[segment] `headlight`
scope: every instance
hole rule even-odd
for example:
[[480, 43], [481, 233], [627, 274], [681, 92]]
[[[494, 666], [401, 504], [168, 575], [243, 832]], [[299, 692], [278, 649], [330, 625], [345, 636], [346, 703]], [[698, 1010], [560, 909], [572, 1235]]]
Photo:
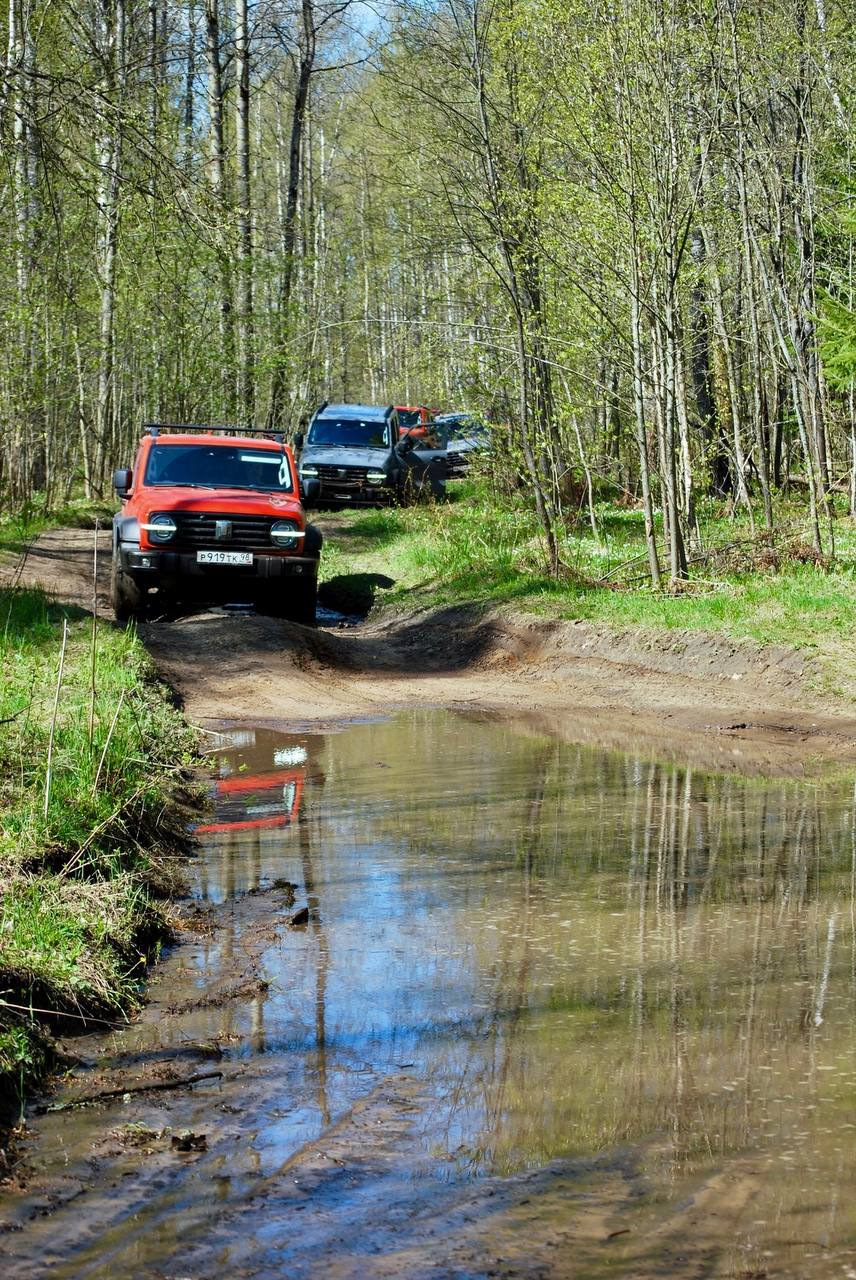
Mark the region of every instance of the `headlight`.
[[317, 466], [308, 465], [301, 467], [300, 472], [301, 476], [312, 477], [317, 477], [319, 473]]
[[387, 478], [386, 473], [382, 471], [367, 471], [366, 478], [367, 483], [375, 485], [378, 484], [383, 484]]
[[289, 520], [275, 521], [270, 528], [270, 536], [273, 543], [282, 546], [292, 546], [304, 536], [304, 531], [300, 529], [296, 522]]
[[168, 541], [174, 537], [177, 530], [175, 522], [168, 514], [158, 514], [151, 517], [149, 523], [142, 526], [148, 533], [151, 541], [163, 543]]

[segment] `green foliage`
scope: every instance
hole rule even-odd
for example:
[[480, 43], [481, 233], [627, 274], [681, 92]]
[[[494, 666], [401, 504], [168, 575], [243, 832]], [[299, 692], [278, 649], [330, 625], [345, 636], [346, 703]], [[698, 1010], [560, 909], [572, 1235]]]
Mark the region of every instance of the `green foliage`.
[[820, 326], [820, 347], [827, 377], [832, 385], [844, 391], [853, 386], [856, 381], [856, 312], [829, 296], [824, 303]]
[[704, 505], [700, 514], [703, 545], [691, 585], [677, 594], [652, 592], [647, 580], [642, 512], [603, 504], [597, 508], [600, 537], [596, 543], [587, 527], [569, 525], [562, 538], [563, 575], [557, 581], [546, 575], [544, 550], [532, 511], [522, 497], [497, 502], [485, 485], [469, 485], [466, 500], [390, 512], [342, 514], [343, 533], [334, 567], [327, 566], [326, 574], [382, 572], [395, 579], [395, 586], [380, 597], [384, 608], [438, 605], [467, 601], [514, 602], [525, 608], [622, 627], [711, 630], [768, 643], [791, 645], [816, 653], [827, 667], [831, 683], [849, 696], [856, 696], [853, 678], [856, 625], [856, 527], [847, 519], [837, 522], [837, 561], [832, 565], [817, 560], [808, 545], [800, 507], [783, 503], [777, 513], [781, 531], [772, 541], [764, 535], [752, 535], [746, 519], [728, 519], [716, 504]]
[[[842, 9], [821, 13], [796, 1], [687, 9], [676, 1], [631, 0], [613, 12], [575, 0], [502, 0], [494, 5], [396, 0], [379, 26], [312, 3], [308, 11], [319, 22], [310, 111], [296, 118], [294, 49], [301, 46], [300, 10], [256, 12], [252, 38], [252, 347], [257, 422], [295, 427], [324, 397], [473, 408], [508, 428], [523, 473], [538, 467], [553, 500], [584, 459], [597, 478], [636, 492], [640, 472], [634, 391], [636, 341], [654, 501], [662, 504], [670, 472], [656, 432], [662, 420], [666, 454], [683, 432], [679, 519], [690, 526], [692, 501], [711, 487], [717, 450], [720, 486], [734, 487], [735, 432], [749, 472], [779, 427], [784, 472], [806, 470], [793, 405], [817, 374], [813, 335], [795, 370], [786, 335], [820, 328], [827, 421], [809, 423], [809, 438], [825, 440], [837, 479], [848, 466], [848, 399], [854, 368], [851, 126], [853, 38]], [[125, 6], [124, 51], [104, 45], [117, 0], [98, 12], [37, 0], [26, 15], [16, 2], [0, 18], [2, 45], [30, 72], [12, 81], [0, 128], [9, 162], [0, 180], [6, 269], [1, 274], [0, 487], [11, 504], [61, 506], [80, 484], [105, 494], [111, 469], [130, 462], [141, 419], [234, 420], [239, 334], [249, 324], [237, 297], [242, 252], [236, 203], [235, 82], [228, 55], [230, 19], [223, 12], [222, 188], [213, 161], [218, 141], [204, 33], [186, 8], [152, 28], [142, 7]], [[283, 196], [294, 120], [302, 127], [297, 227], [286, 228]], [[771, 414], [769, 429], [759, 433], [750, 412], [757, 391]], [[108, 229], [116, 235], [115, 273], [107, 269]], [[676, 367], [675, 395], [665, 393], [664, 365]], [[293, 262], [284, 250], [293, 230], [298, 247]], [[117, 147], [121, 165], [99, 162]], [[761, 368], [752, 352], [757, 321]], [[746, 233], [739, 207], [745, 182]]]
[[[178, 712], [170, 705], [134, 632], [98, 623], [93, 660], [93, 620], [78, 610], [64, 610], [39, 590], [1, 588], [0, 593], [0, 720], [5, 721], [0, 746], [0, 1095], [36, 1075], [43, 1058], [41, 1024], [50, 1013], [81, 1017], [120, 1012], [135, 1000], [138, 975], [163, 924], [154, 899], [162, 859], [177, 838], [163, 814], [166, 770], [192, 750], [192, 739]], [[49, 788], [48, 762], [63, 622], [70, 628], [53, 738]]]
[[94, 528], [97, 521], [102, 528], [109, 527], [115, 508], [112, 504], [76, 497], [70, 498], [58, 504], [49, 505], [45, 492], [40, 492], [28, 496], [15, 510], [0, 516], [0, 552], [20, 553], [40, 532], [50, 527]]

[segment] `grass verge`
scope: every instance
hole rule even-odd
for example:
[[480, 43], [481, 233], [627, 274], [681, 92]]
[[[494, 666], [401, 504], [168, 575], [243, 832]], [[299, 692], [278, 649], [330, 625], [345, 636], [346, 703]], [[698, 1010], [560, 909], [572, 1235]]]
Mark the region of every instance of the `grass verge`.
[[168, 796], [178, 769], [193, 747], [190, 731], [158, 682], [136, 634], [94, 620], [85, 611], [56, 606], [41, 590], [0, 588], [0, 1034], [0, 1127], [15, 1123], [27, 1091], [53, 1062], [53, 1034], [83, 1029], [122, 1017], [139, 999], [144, 971], [167, 927], [159, 901], [175, 880], [175, 855], [187, 842]]
[[347, 599], [348, 582], [379, 583], [385, 574], [385, 585], [373, 593], [374, 604], [390, 611], [476, 601], [512, 605], [553, 616], [658, 631], [680, 629], [707, 631], [802, 649], [820, 660], [824, 693], [850, 701], [856, 698], [856, 525], [843, 514], [836, 520], [836, 558], [818, 558], [809, 546], [804, 509], [782, 501], [776, 513], [777, 529], [772, 536], [750, 528], [746, 515], [730, 516], [720, 504], [702, 503], [700, 518], [701, 545], [695, 548], [690, 581], [678, 592], [652, 592], [647, 580], [641, 511], [604, 503], [596, 507], [598, 538], [585, 520], [568, 520], [561, 536], [562, 577], [555, 581], [544, 572], [544, 552], [533, 514], [522, 496], [498, 499], [478, 480], [456, 485], [449, 503], [400, 509], [341, 511], [327, 518], [322, 597], [335, 607], [336, 598]]

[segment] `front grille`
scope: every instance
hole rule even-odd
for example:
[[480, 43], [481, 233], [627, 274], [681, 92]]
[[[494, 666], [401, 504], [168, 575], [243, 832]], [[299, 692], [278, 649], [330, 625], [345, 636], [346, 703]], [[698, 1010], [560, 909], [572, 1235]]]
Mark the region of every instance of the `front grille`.
[[[229, 549], [238, 550], [270, 550], [273, 546], [270, 535], [270, 530], [274, 520], [270, 518], [226, 513], [174, 512], [172, 516], [177, 527], [176, 536], [170, 540], [170, 547]], [[217, 539], [215, 526], [219, 520], [229, 522], [231, 526], [231, 537]]]
[[361, 489], [365, 484], [368, 467], [350, 467], [346, 468], [323, 464], [318, 466], [318, 478], [325, 484], [337, 490], [352, 490]]

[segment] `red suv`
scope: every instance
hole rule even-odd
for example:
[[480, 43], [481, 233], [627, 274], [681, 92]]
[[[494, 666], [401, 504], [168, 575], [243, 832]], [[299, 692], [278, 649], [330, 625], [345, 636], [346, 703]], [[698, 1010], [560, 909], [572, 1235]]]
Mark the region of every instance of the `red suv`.
[[133, 469], [114, 472], [114, 485], [123, 506], [114, 518], [111, 593], [114, 614], [119, 621], [145, 618], [154, 592], [158, 600], [252, 601], [261, 611], [310, 625], [314, 624], [321, 536], [316, 527], [306, 524], [293, 455], [281, 436], [232, 428], [149, 425], [140, 446]]
[[400, 431], [401, 436], [410, 435], [416, 438], [424, 437], [427, 433], [429, 425], [439, 410], [432, 410], [421, 404], [420, 406], [395, 406], [397, 411]]

